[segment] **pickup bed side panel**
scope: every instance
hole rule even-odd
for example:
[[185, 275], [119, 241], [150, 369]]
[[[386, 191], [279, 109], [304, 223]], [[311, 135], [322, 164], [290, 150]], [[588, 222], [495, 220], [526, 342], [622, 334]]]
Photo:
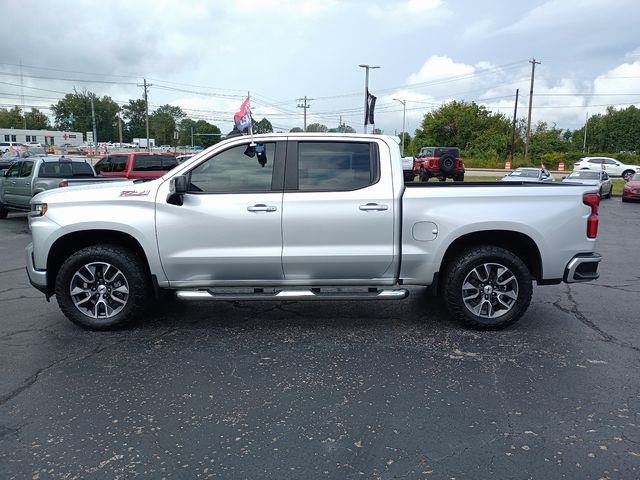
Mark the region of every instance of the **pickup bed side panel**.
[[408, 284], [428, 285], [438, 271], [447, 248], [457, 239], [466, 234], [483, 231], [500, 230], [518, 232], [528, 236], [535, 242], [541, 254], [543, 279], [561, 279], [568, 262], [578, 253], [589, 253], [595, 251], [595, 241], [586, 237], [586, 223], [591, 209], [581, 202], [584, 191], [592, 191], [593, 187], [564, 188], [556, 186], [538, 186], [534, 188], [502, 186], [498, 188], [489, 186], [462, 186], [455, 188], [444, 187], [406, 188], [403, 198], [402, 255], [401, 279]]

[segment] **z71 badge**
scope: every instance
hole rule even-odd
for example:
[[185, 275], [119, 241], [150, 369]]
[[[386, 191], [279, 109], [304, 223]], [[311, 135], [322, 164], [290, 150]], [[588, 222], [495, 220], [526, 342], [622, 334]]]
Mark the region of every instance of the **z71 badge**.
[[148, 190], [140, 191], [130, 190], [120, 191], [120, 197], [125, 197], [142, 196], [146, 196], [151, 192]]

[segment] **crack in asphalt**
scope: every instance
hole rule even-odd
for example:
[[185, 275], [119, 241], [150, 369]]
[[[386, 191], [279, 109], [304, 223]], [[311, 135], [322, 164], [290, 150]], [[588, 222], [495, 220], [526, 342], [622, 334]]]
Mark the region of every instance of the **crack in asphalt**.
[[638, 284], [636, 283], [617, 285], [596, 284], [592, 283], [585, 283], [586, 286], [595, 287], [600, 287], [607, 288], [624, 292], [629, 293], [640, 293], [640, 291], [636, 290], [629, 290], [621, 287], [638, 287]]
[[23, 267], [19, 267], [12, 269], [4, 270], [0, 271], [0, 274], [3, 274], [12, 272], [25, 270], [25, 269], [24, 265]]
[[631, 349], [637, 352], [640, 352], [640, 347], [634, 345], [620, 340], [614, 336], [606, 332], [597, 325], [591, 320], [589, 319], [579, 310], [577, 301], [574, 298], [569, 284], [565, 285], [567, 292], [567, 298], [572, 305], [570, 309], [568, 309], [560, 305], [558, 301], [554, 302], [552, 306], [565, 313], [573, 315], [580, 322], [600, 335], [605, 342], [610, 342], [623, 347]]
[[21, 393], [34, 385], [43, 373], [58, 365], [63, 363], [70, 359], [74, 361], [82, 361], [107, 349], [115, 345], [120, 343], [120, 340], [105, 345], [101, 345], [95, 348], [86, 354], [76, 358], [75, 359], [73, 354], [67, 356], [61, 359], [57, 360], [46, 366], [39, 369], [33, 374], [24, 380], [23, 383], [12, 391], [0, 397], [0, 407], [16, 397]]

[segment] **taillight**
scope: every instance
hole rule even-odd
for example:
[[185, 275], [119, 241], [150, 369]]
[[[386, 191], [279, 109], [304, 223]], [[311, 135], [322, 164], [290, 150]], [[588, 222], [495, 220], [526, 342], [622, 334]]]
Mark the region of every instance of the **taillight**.
[[68, 181], [65, 180], [61, 182], [60, 182], [58, 186], [59, 188], [63, 187], [67, 187], [69, 184], [68, 185]]
[[583, 196], [583, 203], [591, 208], [591, 213], [587, 220], [587, 237], [593, 239], [597, 237], [598, 225], [598, 208], [600, 201], [600, 195], [597, 193], [584, 193]]

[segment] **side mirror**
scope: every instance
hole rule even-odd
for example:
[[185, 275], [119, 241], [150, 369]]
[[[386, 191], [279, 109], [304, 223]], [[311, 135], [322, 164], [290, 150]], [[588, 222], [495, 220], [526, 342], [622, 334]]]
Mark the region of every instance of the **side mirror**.
[[170, 181], [170, 191], [167, 197], [167, 203], [179, 206], [183, 206], [183, 197], [186, 192], [187, 194], [188, 186], [188, 176], [183, 175], [172, 178]]
[[566, 179], [568, 177], [566, 176], [562, 176], [562, 180]]

